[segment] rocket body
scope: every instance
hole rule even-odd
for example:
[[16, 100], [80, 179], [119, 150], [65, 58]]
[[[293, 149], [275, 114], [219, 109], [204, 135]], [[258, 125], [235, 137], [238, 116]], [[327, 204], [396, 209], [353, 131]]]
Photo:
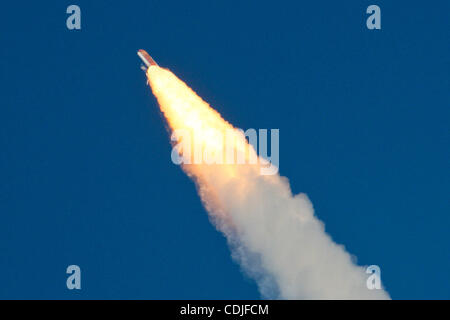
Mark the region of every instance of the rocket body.
[[158, 65], [146, 51], [142, 49], [138, 50], [137, 54], [141, 59], [147, 67], [150, 67], [152, 65]]

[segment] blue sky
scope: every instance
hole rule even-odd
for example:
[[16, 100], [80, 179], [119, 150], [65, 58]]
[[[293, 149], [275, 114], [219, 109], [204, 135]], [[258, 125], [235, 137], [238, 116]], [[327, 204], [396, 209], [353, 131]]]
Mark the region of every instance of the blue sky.
[[[294, 193], [307, 192], [328, 233], [358, 258], [359, 265], [379, 264], [383, 282], [393, 299], [450, 299], [449, 200], [449, 130], [450, 2], [442, 0], [427, 4], [422, 1], [275, 1], [134, 1], [113, 3], [109, 1], [46, 1], [24, 5], [9, 1], [2, 4], [0, 66], [1, 103], [0, 115], [0, 298], [77, 299], [113, 298], [182, 299], [259, 299], [256, 284], [244, 275], [230, 257], [225, 238], [210, 224], [191, 180], [171, 161], [168, 135], [154, 99], [146, 83], [135, 50], [145, 48], [161, 66], [168, 67], [238, 128], [280, 128], [280, 174], [289, 178]], [[77, 263], [82, 269], [82, 291], [66, 289], [66, 266]], [[70, 31], [66, 27], [66, 7], [72, 3], [81, 6], [81, 31]], [[371, 31], [366, 28], [366, 9], [372, 3], [381, 7], [382, 30]]]

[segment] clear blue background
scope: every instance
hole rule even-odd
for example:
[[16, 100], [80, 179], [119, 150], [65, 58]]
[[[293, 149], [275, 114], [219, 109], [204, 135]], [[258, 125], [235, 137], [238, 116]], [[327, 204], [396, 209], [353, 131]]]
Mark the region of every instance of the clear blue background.
[[[450, 298], [449, 211], [450, 1], [395, 1], [76, 1], [3, 2], [0, 23], [0, 298], [44, 298], [255, 299], [260, 297], [255, 283], [243, 275], [239, 266], [232, 261], [224, 237], [210, 224], [191, 180], [171, 162], [168, 135], [135, 51], [145, 48], [161, 66], [170, 68], [234, 125], [241, 128], [280, 128], [280, 173], [290, 179], [293, 192], [307, 192], [333, 240], [342, 244], [364, 265], [376, 264], [381, 267], [383, 281], [391, 296], [398, 299]], [[82, 7], [82, 31], [69, 31], [66, 27], [66, 7], [72, 3]], [[71, 263], [82, 268], [82, 291], [67, 291], [65, 269]], [[366, 28], [366, 7], [372, 3], [381, 6], [382, 30], [372, 32]]]

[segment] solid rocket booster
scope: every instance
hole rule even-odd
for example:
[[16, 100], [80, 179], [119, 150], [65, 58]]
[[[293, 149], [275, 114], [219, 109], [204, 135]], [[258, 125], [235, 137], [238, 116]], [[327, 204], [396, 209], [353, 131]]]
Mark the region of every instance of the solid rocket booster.
[[137, 54], [145, 64], [148, 67], [152, 66], [150, 65], [154, 65], [158, 66], [158, 65], [146, 51], [142, 49], [138, 50]]

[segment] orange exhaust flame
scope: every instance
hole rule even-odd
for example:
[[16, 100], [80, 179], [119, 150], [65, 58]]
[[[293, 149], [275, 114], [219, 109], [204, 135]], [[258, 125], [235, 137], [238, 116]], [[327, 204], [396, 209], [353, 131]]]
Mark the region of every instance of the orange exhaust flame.
[[[194, 150], [199, 150], [203, 153], [199, 155], [191, 150], [181, 150], [181, 153], [189, 151], [189, 153], [201, 158], [208, 154], [213, 158], [217, 157], [222, 158], [226, 156], [225, 147], [230, 148], [237, 158], [242, 157], [247, 164], [257, 162], [250, 161], [258, 158], [254, 149], [247, 141], [245, 137], [242, 133], [221, 117], [217, 111], [213, 109], [182, 81], [171, 72], [158, 66], [151, 66], [147, 71], [147, 76], [153, 93], [157, 98], [160, 108], [175, 136], [176, 142], [182, 142], [182, 137], [178, 136], [178, 132], [190, 132], [192, 139], [191, 144]], [[223, 161], [221, 167], [222, 171], [228, 173], [230, 178], [236, 175], [236, 171], [239, 170], [239, 166], [229, 162]], [[189, 173], [201, 173], [194, 168], [199, 165], [184, 165], [184, 167]], [[257, 170], [258, 165], [252, 166], [245, 167], [253, 167], [253, 170]], [[204, 171], [204, 165], [200, 165]], [[223, 134], [213, 134], [218, 132]], [[262, 165], [265, 160], [261, 160]]]
[[[337, 245], [325, 231], [322, 222], [314, 216], [314, 211], [311, 203], [305, 194], [292, 195], [287, 179], [276, 174], [270, 175], [260, 175], [260, 169], [266, 166], [265, 160], [258, 157], [255, 150], [242, 133], [225, 120], [182, 81], [171, 72], [156, 65], [151, 65], [147, 70], [147, 77], [152, 90], [158, 101], [160, 108], [173, 132], [172, 139], [176, 145], [181, 144], [186, 137], [179, 132], [190, 132], [192, 138], [191, 145], [194, 149], [219, 158], [223, 154], [224, 147], [229, 148], [246, 161], [245, 165], [227, 162], [213, 165], [205, 163], [183, 164], [182, 168], [196, 183], [201, 199], [216, 227], [225, 234], [232, 250], [234, 258], [239, 261], [248, 274], [257, 280], [262, 296], [273, 297], [272, 294], [285, 299], [389, 299], [389, 294], [383, 290], [368, 290], [366, 286], [366, 274], [364, 269], [354, 264], [351, 257], [342, 246]], [[194, 154], [183, 145], [178, 151], [183, 156]], [[218, 135], [214, 132], [227, 132], [232, 138], [224, 142], [224, 134]], [[258, 158], [256, 164], [250, 160]]]

